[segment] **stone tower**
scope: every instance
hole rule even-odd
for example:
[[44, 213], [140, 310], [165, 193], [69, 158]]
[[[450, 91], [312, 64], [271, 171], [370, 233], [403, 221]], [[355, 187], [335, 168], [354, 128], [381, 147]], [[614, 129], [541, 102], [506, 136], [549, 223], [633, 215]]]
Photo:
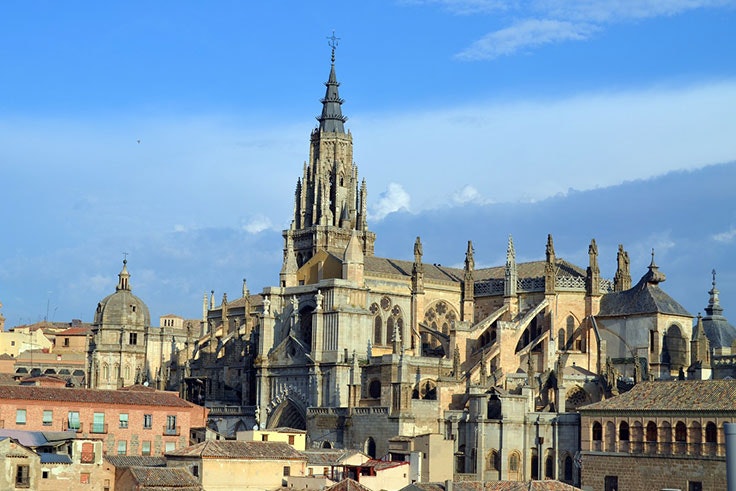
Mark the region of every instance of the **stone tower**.
[[111, 389], [143, 382], [147, 380], [146, 349], [148, 331], [150, 326], [150, 317], [149, 310], [145, 303], [131, 292], [130, 277], [127, 267], [127, 260], [124, 260], [115, 292], [99, 302], [96, 310], [92, 327], [92, 336], [88, 349], [88, 365], [87, 384], [89, 388]]
[[366, 217], [367, 190], [365, 181], [358, 183], [358, 169], [353, 160], [353, 143], [350, 131], [345, 132], [344, 123], [347, 118], [342, 115], [342, 102], [338, 89], [339, 85], [335, 71], [335, 50], [337, 38], [333, 38], [331, 43], [332, 49], [331, 68], [322, 105], [322, 113], [317, 118], [319, 125], [311, 132], [309, 162], [304, 164], [303, 175], [297, 182], [295, 197], [294, 215], [290, 228], [284, 232], [284, 258], [293, 253], [298, 266], [302, 265], [319, 250], [323, 249], [342, 255], [355, 232], [365, 256], [373, 256], [375, 234], [368, 231]]

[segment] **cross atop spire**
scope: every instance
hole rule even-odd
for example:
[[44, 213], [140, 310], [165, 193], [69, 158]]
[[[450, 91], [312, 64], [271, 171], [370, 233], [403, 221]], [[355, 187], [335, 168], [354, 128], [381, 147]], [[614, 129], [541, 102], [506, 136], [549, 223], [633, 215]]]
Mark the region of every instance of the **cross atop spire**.
[[336, 37], [335, 34], [335, 30], [333, 30], [331, 37], [327, 37], [328, 41], [328, 44], [331, 48], [331, 61], [333, 65], [335, 61], [335, 50], [338, 46], [340, 38]]

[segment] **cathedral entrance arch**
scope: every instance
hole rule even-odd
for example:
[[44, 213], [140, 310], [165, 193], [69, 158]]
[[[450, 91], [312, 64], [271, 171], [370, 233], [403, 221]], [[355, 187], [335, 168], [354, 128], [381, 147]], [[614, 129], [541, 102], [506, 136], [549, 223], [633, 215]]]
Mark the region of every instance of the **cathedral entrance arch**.
[[267, 427], [272, 428], [285, 427], [303, 430], [306, 430], [306, 412], [303, 407], [291, 398], [285, 398], [275, 409], [270, 415], [268, 419]]

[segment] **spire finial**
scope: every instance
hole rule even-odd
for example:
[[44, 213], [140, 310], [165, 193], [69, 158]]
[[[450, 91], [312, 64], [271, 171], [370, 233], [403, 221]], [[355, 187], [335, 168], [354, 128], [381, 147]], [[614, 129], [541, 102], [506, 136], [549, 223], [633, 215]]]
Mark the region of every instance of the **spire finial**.
[[651, 255], [651, 262], [650, 267], [656, 267], [655, 260], [655, 250], [656, 249], [652, 248]]
[[127, 264], [127, 256], [130, 254], [126, 252], [122, 252], [122, 253], [124, 257], [123, 263], [124, 265]]
[[712, 271], [712, 285], [715, 290], [716, 284], [716, 271], [714, 268]]
[[336, 37], [335, 34], [335, 29], [334, 31], [333, 29], [331, 37], [327, 37], [328, 41], [328, 44], [331, 48], [331, 61], [333, 65], [335, 61], [335, 50], [337, 47], [339, 43], [340, 38]]

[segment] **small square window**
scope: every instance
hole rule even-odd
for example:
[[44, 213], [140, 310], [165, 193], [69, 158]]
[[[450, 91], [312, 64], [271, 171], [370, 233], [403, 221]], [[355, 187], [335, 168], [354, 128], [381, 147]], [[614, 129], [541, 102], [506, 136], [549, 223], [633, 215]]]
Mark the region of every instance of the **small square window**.
[[128, 414], [126, 413], [120, 413], [119, 418], [119, 428], [128, 428]]
[[43, 418], [42, 422], [44, 426], [49, 426], [53, 424], [53, 411], [51, 410], [44, 410], [43, 413]]
[[264, 442], [268, 441], [268, 435], [266, 434], [262, 434], [261, 437], [261, 441], [265, 441]]
[[42, 473], [42, 479], [48, 479], [49, 475], [49, 471], [47, 470], [43, 470]]
[[152, 427], [152, 415], [150, 414], [144, 414], [143, 427], [145, 429], [151, 429]]
[[142, 452], [141, 452], [143, 456], [150, 456], [151, 454], [151, 442], [149, 441], [143, 441], [142, 444]]
[[90, 484], [90, 473], [81, 473], [80, 476], [80, 484]]
[[283, 469], [283, 476], [290, 476], [290, 466], [284, 466]]
[[294, 445], [295, 443], [295, 436], [293, 435], [289, 435], [288, 437], [288, 441], [289, 445]]
[[165, 443], [165, 452], [172, 452], [176, 450], [176, 442], [173, 442], [169, 441]]
[[17, 409], [16, 412], [16, 424], [19, 425], [25, 425], [26, 423], [26, 409]]

